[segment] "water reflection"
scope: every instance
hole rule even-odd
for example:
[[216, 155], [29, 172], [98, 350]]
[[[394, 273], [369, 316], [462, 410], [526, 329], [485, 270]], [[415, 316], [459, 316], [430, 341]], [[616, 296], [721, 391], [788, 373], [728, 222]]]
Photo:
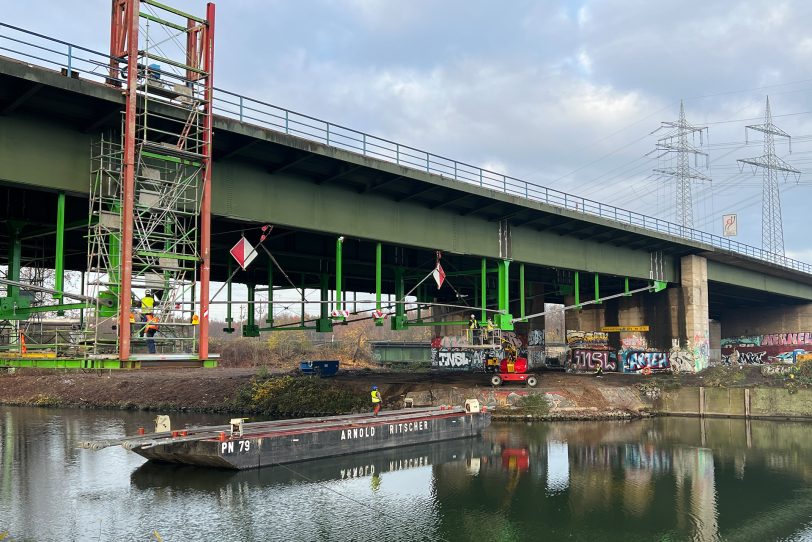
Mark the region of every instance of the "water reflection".
[[[241, 472], [147, 463], [138, 456], [117, 448], [96, 452], [76, 449], [78, 440], [119, 436], [150, 425], [151, 414], [0, 408], [0, 532], [9, 531], [11, 540], [147, 540], [155, 530], [167, 541], [218, 538], [233, 540], [360, 540], [369, 538], [370, 529], [388, 540], [541, 540], [556, 537], [593, 542], [599, 540], [805, 540], [812, 532], [812, 443], [808, 423], [670, 418], [624, 423], [494, 424], [481, 439], [458, 440]], [[222, 422], [219, 418], [188, 417], [175, 419], [175, 425]]]

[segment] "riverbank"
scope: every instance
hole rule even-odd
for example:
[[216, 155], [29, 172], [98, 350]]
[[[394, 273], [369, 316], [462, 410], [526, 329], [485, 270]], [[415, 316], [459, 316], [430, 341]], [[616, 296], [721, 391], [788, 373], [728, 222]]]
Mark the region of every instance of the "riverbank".
[[[405, 405], [426, 406], [463, 403], [466, 398], [477, 398], [501, 420], [625, 420], [663, 414], [735, 416], [749, 414], [767, 415], [771, 410], [783, 416], [812, 417], [812, 391], [785, 388], [785, 378], [765, 377], [756, 368], [713, 370], [695, 375], [656, 375], [651, 377], [612, 373], [599, 378], [589, 375], [554, 372], [542, 373], [538, 388], [509, 385], [493, 388], [486, 374], [460, 373], [403, 372], [369, 369], [342, 371], [335, 378], [321, 379], [259, 369], [235, 368], [211, 369], [150, 369], [134, 371], [82, 371], [22, 370], [0, 372], [0, 404], [53, 407], [96, 408], [173, 412], [182, 411], [222, 413], [234, 415], [290, 416], [339, 413], [367, 408], [370, 386], [378, 385], [388, 408], [399, 408]], [[773, 389], [751, 394], [748, 389]]]

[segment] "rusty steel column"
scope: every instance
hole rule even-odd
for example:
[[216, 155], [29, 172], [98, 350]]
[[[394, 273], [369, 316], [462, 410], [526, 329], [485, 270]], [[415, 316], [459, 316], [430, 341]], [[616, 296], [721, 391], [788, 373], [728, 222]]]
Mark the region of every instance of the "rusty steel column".
[[205, 165], [203, 191], [201, 206], [201, 251], [202, 261], [200, 277], [201, 284], [200, 297], [199, 347], [199, 361], [208, 360], [209, 312], [210, 293], [209, 289], [211, 258], [210, 242], [211, 234], [211, 198], [212, 164], [213, 94], [214, 31], [215, 27], [215, 7], [214, 3], [207, 3], [207, 27], [205, 41], [205, 64], [207, 73], [205, 87], [205, 102], [203, 160]]
[[129, 316], [131, 309], [132, 261], [134, 215], [135, 146], [137, 102], [138, 50], [139, 0], [130, 0], [127, 5], [125, 18], [128, 31], [127, 40], [127, 83], [124, 128], [124, 157], [122, 185], [122, 228], [120, 261], [121, 281], [119, 295], [119, 359], [122, 363], [128, 360], [130, 353], [131, 331]]

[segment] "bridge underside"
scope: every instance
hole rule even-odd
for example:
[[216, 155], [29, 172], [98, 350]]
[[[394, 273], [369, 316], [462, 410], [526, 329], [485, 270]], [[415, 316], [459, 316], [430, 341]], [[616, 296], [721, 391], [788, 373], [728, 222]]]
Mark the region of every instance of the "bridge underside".
[[[54, 238], [56, 230], [57, 191], [5, 183], [0, 185], [0, 224], [23, 224], [22, 266], [53, 268], [55, 264]], [[318, 288], [322, 273], [334, 277], [336, 235], [276, 226], [264, 244], [298, 287]], [[439, 302], [458, 303], [457, 293], [461, 294], [467, 304], [474, 305], [480, 286], [481, 257], [444, 252], [441, 260], [451, 286], [438, 290], [432, 285], [429, 289]], [[386, 244], [382, 252], [382, 290], [388, 294], [395, 294], [394, 268], [404, 267], [407, 289], [423, 278], [435, 266], [436, 252], [423, 248]], [[242, 235], [256, 245], [263, 223], [216, 216], [213, 220], [212, 246], [214, 257], [212, 263], [212, 280], [223, 282], [228, 278], [231, 258], [228, 251]], [[375, 292], [376, 240], [345, 237], [343, 248], [344, 290], [356, 292]], [[709, 290], [710, 317], [717, 319], [727, 310], [781, 304], [804, 304], [805, 300], [789, 296], [777, 297], [775, 293], [712, 281]], [[87, 198], [80, 195], [68, 195], [66, 204], [65, 265], [67, 270], [84, 271], [87, 266]], [[548, 266], [526, 265], [525, 282], [529, 296], [543, 295], [546, 302], [565, 303], [574, 293], [565, 287], [573, 283], [572, 271]], [[260, 256], [248, 270], [238, 272], [234, 280], [240, 283], [267, 284], [269, 260], [261, 251]], [[599, 293], [607, 295], [624, 291], [625, 276], [599, 275]], [[581, 272], [580, 295], [582, 300], [594, 299], [594, 275]], [[0, 265], [6, 265], [10, 239], [7, 226], [0, 229]], [[511, 293], [517, 297], [519, 290], [519, 272], [514, 265], [511, 270]], [[493, 293], [498, 285], [493, 261], [488, 263], [489, 287]], [[275, 268], [273, 281], [277, 287], [291, 286]], [[629, 289], [645, 286], [647, 280], [631, 279]]]

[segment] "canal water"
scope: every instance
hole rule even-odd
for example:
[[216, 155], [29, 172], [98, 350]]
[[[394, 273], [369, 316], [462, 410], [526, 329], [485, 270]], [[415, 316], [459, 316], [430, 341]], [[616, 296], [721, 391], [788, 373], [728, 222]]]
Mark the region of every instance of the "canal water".
[[[240, 472], [152, 464], [118, 447], [95, 452], [76, 448], [78, 441], [134, 434], [138, 427], [151, 427], [152, 413], [0, 407], [0, 539], [41, 541], [150, 540], [305, 541], [529, 541], [546, 540], [625, 541], [729, 540], [733, 541], [812, 540], [812, 425], [803, 423], [681, 418], [663, 418], [630, 422], [494, 423], [482, 437]], [[222, 416], [174, 415], [173, 426], [223, 423]]]

